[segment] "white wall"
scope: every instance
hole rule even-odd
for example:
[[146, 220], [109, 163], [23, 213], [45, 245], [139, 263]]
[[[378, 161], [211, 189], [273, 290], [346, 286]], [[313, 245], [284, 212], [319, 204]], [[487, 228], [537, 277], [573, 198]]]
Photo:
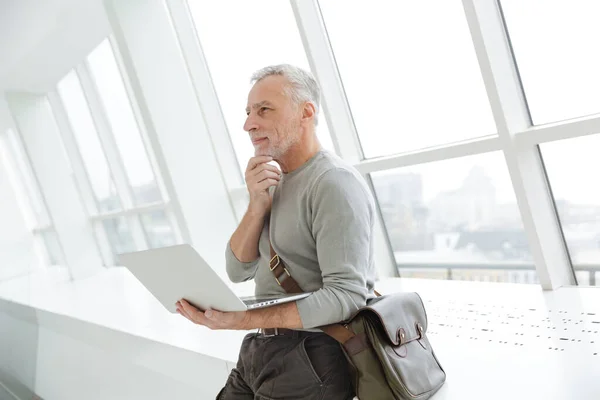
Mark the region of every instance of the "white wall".
[[56, 23], [60, 10], [59, 5], [64, 2], [61, 0], [50, 0], [42, 2], [31, 0], [23, 0], [18, 2], [4, 1], [1, 3], [2, 11], [0, 14], [0, 52], [3, 61], [0, 65], [0, 78], [18, 65], [22, 57], [41, 40], [43, 34], [51, 29]]
[[[1, 159], [0, 162], [0, 281], [8, 278], [26, 273], [34, 269], [38, 266], [38, 260], [35, 253], [34, 239], [32, 234], [28, 230], [24, 217], [20, 210], [18, 201], [13, 188], [7, 171]], [[5, 135], [6, 130], [10, 127], [10, 120], [7, 107], [3, 97], [0, 94], [0, 135]]]
[[17, 91], [45, 92], [51, 90], [55, 83], [59, 79], [84, 57], [110, 33], [110, 27], [106, 18], [101, 0], [46, 0], [41, 2], [33, 0], [21, 0], [14, 2], [0, 2], [0, 85], [1, 89]]

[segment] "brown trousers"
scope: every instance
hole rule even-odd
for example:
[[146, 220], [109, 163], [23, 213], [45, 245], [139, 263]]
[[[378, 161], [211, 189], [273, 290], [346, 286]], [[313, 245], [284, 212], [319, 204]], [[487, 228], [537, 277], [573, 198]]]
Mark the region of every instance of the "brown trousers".
[[322, 400], [351, 400], [354, 396], [347, 361], [338, 342], [322, 332], [307, 332], [297, 331], [292, 335], [266, 337], [259, 333], [248, 334], [243, 341], [237, 365], [232, 371], [225, 386], [217, 396], [217, 400]]

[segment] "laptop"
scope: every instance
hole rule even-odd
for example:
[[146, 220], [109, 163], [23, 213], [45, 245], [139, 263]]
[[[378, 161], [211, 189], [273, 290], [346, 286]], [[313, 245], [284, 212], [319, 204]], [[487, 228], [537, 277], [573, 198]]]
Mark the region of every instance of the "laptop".
[[170, 313], [176, 313], [176, 301], [184, 299], [196, 307], [202, 310], [212, 309], [225, 312], [232, 311], [242, 311], [267, 307], [279, 304], [298, 300], [307, 297], [310, 293], [239, 297], [234, 292], [197, 252], [191, 245], [187, 244], [178, 245], [128, 253], [119, 255], [120, 264], [124, 265], [151, 293]]

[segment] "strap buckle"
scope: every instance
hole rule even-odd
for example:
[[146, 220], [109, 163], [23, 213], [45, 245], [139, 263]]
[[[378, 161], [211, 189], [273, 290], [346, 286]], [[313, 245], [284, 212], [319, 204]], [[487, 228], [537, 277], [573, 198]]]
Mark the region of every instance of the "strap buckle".
[[[287, 277], [291, 277], [291, 275], [286, 267], [282, 264], [281, 264], [281, 260], [279, 256], [276, 254], [270, 261], [270, 270], [273, 272], [277, 266], [282, 265], [284, 271], [287, 276]], [[280, 278], [284, 276], [284, 274], [280, 275], [282, 276], [275, 276], [275, 279], [280, 287], [282, 284]], [[276, 261], [275, 263], [273, 262]]]
[[[269, 263], [270, 267], [270, 271], [272, 271], [280, 264], [280, 260], [279, 255], [275, 254], [271, 259]], [[275, 259], [276, 261], [275, 265], [273, 265], [273, 262]]]

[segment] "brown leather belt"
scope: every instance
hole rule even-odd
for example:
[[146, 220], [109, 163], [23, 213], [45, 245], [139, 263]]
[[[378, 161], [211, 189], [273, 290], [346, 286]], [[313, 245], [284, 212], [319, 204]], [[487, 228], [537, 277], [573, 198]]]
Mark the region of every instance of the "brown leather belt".
[[286, 336], [293, 336], [297, 331], [291, 329], [283, 328], [266, 328], [264, 329], [260, 329], [259, 333], [264, 337], [277, 336], [285, 335]]
[[308, 331], [296, 330], [285, 328], [261, 328], [258, 333], [261, 337], [285, 336], [289, 336], [297, 338], [300, 337], [318, 334], [323, 334], [323, 332], [316, 332]]

